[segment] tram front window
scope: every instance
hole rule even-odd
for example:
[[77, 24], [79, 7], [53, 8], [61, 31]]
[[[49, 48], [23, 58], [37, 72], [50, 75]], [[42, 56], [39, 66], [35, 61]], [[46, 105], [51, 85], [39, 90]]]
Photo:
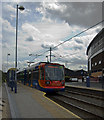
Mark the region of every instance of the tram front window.
[[59, 80], [57, 81], [61, 80], [64, 80], [64, 67], [63, 66], [55, 65], [46, 65], [45, 68], [45, 79], [48, 80]]

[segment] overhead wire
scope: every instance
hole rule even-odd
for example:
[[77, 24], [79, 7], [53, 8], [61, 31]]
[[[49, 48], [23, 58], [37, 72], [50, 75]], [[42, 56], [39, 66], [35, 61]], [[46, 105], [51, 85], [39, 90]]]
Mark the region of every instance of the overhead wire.
[[96, 26], [103, 22], [104, 22], [104, 20], [101, 21], [94, 25], [88, 28], [77, 34], [70, 38], [66, 40], [61, 43], [60, 43], [51, 49], [54, 49], [68, 41], [71, 40], [71, 39], [76, 37], [83, 33]]
[[[52, 50], [63, 44], [68, 41], [78, 36], [92, 28], [104, 22], [104, 20], [101, 21], [90, 27], [77, 34], [70, 38], [60, 43], [54, 47], [53, 46]], [[41, 56], [51, 50], [48, 50], [44, 52], [37, 56], [36, 57], [36, 58], [40, 56]], [[35, 59], [34, 57], [33, 61]]]
[[51, 50], [48, 50], [38, 55], [30, 61], [30, 62], [37, 58], [38, 57], [39, 57], [48, 52], [49, 51]]

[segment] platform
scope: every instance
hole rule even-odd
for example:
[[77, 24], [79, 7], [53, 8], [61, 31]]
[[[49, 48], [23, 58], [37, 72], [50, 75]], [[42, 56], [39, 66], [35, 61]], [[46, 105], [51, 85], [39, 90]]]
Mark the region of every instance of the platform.
[[19, 83], [18, 86], [18, 93], [15, 93], [10, 90], [10, 88], [8, 88], [5, 84], [9, 100], [11, 115], [12, 118], [68, 118], [81, 119], [81, 118], [71, 112], [58, 104], [49, 99], [50, 98], [45, 97], [45, 93], [33, 88], [23, 85]]
[[88, 83], [84, 82], [67, 82], [66, 81], [65, 86], [72, 86], [82, 88], [95, 90], [100, 91], [104, 91], [104, 87], [103, 87], [102, 83], [96, 82], [90, 82], [90, 87], [87, 87], [86, 84]]

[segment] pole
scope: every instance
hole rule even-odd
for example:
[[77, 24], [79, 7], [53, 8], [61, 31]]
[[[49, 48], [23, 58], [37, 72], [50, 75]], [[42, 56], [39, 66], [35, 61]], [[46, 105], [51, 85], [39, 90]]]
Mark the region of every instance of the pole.
[[15, 87], [15, 93], [17, 93], [17, 42], [18, 30], [18, 6], [17, 4], [17, 8], [16, 19], [16, 48], [15, 52], [16, 50], [15, 57], [15, 84], [16, 82]]
[[51, 62], [51, 50], [52, 50], [50, 46], [50, 64]]

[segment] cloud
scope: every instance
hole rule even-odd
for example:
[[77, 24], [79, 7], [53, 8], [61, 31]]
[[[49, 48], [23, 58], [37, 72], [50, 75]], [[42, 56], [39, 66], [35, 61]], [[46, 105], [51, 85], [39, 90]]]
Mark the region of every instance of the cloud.
[[46, 49], [50, 49], [51, 46], [52, 51], [53, 50], [57, 50], [59, 48], [52, 49], [53, 48], [55, 47], [55, 44], [52, 43], [48, 44], [50, 43], [47, 44], [46, 42], [45, 44], [41, 44], [41, 47]]
[[28, 23], [24, 23], [22, 26], [22, 30], [29, 36], [33, 36], [31, 37], [36, 40], [40, 40], [40, 35], [41, 33], [38, 28], [37, 28], [33, 25]]
[[[38, 13], [39, 11], [42, 15], [43, 13], [43, 19], [44, 17], [46, 18], [50, 18], [54, 20], [59, 20], [59, 19], [63, 21], [65, 21], [70, 25], [84, 26], [85, 27], [91, 26], [102, 20], [102, 3], [98, 2], [99, 3], [94, 2], [90, 3], [92, 2], [61, 2], [57, 3], [45, 3], [41, 4], [40, 10], [38, 7]], [[62, 9], [59, 9], [60, 8]]]
[[23, 36], [27, 36], [26, 38], [27, 40], [28, 36], [32, 36], [33, 40], [34, 38], [36, 42], [41, 43], [46, 45], [47, 43], [47, 45], [54, 44], [54, 46], [58, 44], [60, 39], [64, 38], [70, 34], [70, 29], [67, 23], [61, 23], [63, 24], [56, 23], [52, 22], [54, 23], [43, 22], [41, 23], [36, 24], [32, 23], [25, 23], [22, 25], [22, 29], [24, 34]]
[[36, 27], [31, 25], [32, 24], [26, 23], [22, 25], [22, 29], [28, 32], [32, 32], [31, 31], [35, 32], [40, 33], [40, 32]]
[[[101, 5], [100, 3], [84, 3], [56, 2], [38, 3], [32, 2], [22, 3], [21, 1], [21, 5], [25, 6], [25, 11], [19, 13], [18, 35], [18, 67], [22, 67], [27, 66], [27, 65], [26, 61], [29, 60], [37, 62], [42, 61], [46, 61], [46, 57], [49, 53], [48, 51], [47, 53], [44, 52], [51, 48], [52, 46], [52, 48], [65, 41], [69, 39], [73, 36], [77, 34], [85, 29], [89, 26], [95, 23], [100, 20], [101, 16], [100, 14], [101, 8], [100, 9]], [[70, 40], [59, 46], [54, 50], [52, 50], [52, 54], [56, 56], [57, 57], [52, 57], [52, 62], [58, 62], [61, 64], [65, 64], [63, 63], [67, 62], [70, 69], [79, 69], [85, 66], [87, 66], [87, 62], [86, 51], [87, 47], [97, 33], [101, 30], [101, 26], [97, 26], [97, 27], [91, 29], [77, 37]], [[3, 3], [3, 27], [2, 31], [3, 47], [3, 62], [6, 63], [7, 59], [6, 55], [10, 52], [11, 55], [9, 59], [10, 66], [12, 66], [13, 67], [15, 55], [15, 18], [15, 13], [16, 3]], [[27, 55], [30, 54], [35, 54], [33, 55], [39, 54], [43, 54], [41, 53], [46, 53], [41, 56], [36, 59], [34, 59], [34, 57]], [[6, 5], [8, 8], [9, 10], [6, 9]]]
[[30, 14], [31, 10], [26, 8], [22, 11], [20, 11], [20, 13], [25, 15], [26, 16]]
[[2, 19], [2, 40], [3, 44], [6, 43], [8, 43], [10, 45], [15, 43], [15, 40], [14, 42], [15, 38], [15, 32], [16, 30], [15, 29], [8, 20]]
[[83, 44], [83, 42], [82, 42], [80, 37], [76, 37], [74, 40], [79, 44]]
[[4, 10], [5, 8], [9, 13], [9, 11], [12, 12], [16, 11], [16, 7], [15, 9], [11, 4], [6, 4], [5, 2], [4, 6]]
[[33, 37], [31, 36], [27, 38], [26, 41], [32, 42], [33, 41], [34, 41]]
[[2, 26], [3, 30], [4, 30], [10, 33], [14, 33], [15, 31], [15, 29], [8, 20], [2, 20], [2, 22], [3, 28]]
[[71, 49], [78, 50], [78, 49], [81, 50], [83, 49], [83, 46], [75, 46]]

